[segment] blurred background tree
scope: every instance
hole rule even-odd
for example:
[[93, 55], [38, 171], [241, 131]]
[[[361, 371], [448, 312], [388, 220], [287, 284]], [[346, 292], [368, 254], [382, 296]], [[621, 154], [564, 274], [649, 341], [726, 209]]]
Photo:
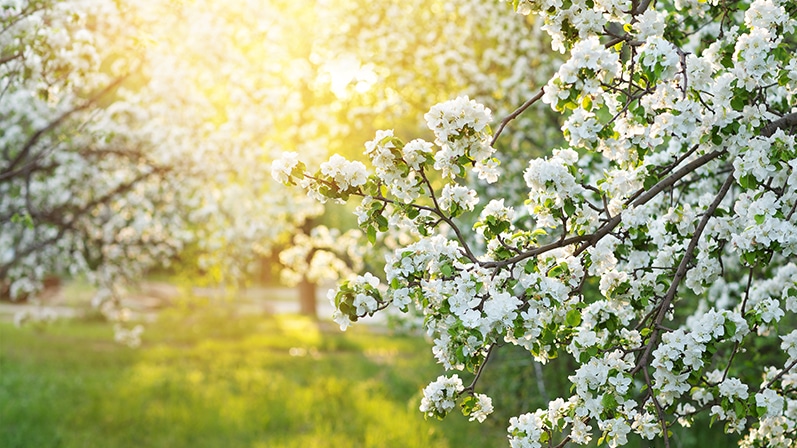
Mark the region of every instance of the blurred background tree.
[[[267, 166], [282, 151], [296, 151], [313, 164], [335, 153], [361, 158], [362, 143], [389, 122], [405, 135], [418, 135], [427, 105], [458, 95], [469, 95], [490, 106], [498, 117], [509, 113], [537, 91], [552, 73], [549, 47], [536, 27], [501, 2], [387, 1], [248, 1], [231, 4], [211, 0], [149, 2], [34, 1], [10, 2], [3, 6], [2, 61], [4, 88], [0, 111], [7, 125], [3, 136], [0, 277], [11, 298], [36, 294], [46, 277], [86, 275], [104, 287], [97, 303], [115, 304], [121, 284], [157, 268], [189, 277], [191, 282], [228, 283], [251, 279], [261, 259], [276, 260], [272, 252], [289, 248], [298, 237], [306, 247], [324, 243], [309, 237], [315, 224], [345, 228], [355, 226], [345, 207], [320, 206], [302, 194], [274, 183]], [[529, 152], [558, 134], [554, 116], [543, 110], [522, 116], [501, 145], [506, 170], [522, 171], [512, 152]], [[284, 278], [303, 285], [303, 312], [314, 314], [315, 284], [359, 265], [355, 259], [334, 257], [340, 262], [314, 262], [311, 256]], [[335, 252], [313, 250], [307, 254], [330, 256]], [[371, 262], [381, 263], [382, 257], [372, 253]]]

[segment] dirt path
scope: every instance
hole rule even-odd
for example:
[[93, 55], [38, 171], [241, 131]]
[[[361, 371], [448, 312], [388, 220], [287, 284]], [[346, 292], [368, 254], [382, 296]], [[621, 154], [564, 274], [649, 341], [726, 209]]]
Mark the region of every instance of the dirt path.
[[[159, 311], [179, 302], [184, 297], [191, 296], [229, 305], [234, 305], [240, 312], [250, 314], [295, 314], [299, 312], [298, 293], [297, 288], [277, 287], [253, 287], [234, 290], [206, 287], [193, 287], [188, 293], [173, 284], [152, 281], [141, 283], [138, 289], [127, 294], [122, 300], [122, 305], [132, 311], [134, 317], [146, 320], [155, 319]], [[24, 302], [20, 303], [0, 301], [0, 320], [11, 321], [20, 313], [29, 313], [34, 314], [49, 313], [58, 318], [75, 318], [92, 311], [90, 303], [93, 292], [87, 291], [85, 286], [77, 292], [68, 283], [54, 291], [48, 291], [40, 305]], [[317, 315], [324, 320], [331, 319], [334, 309], [326, 297], [329, 286], [317, 288]], [[380, 318], [363, 319], [364, 323], [380, 324], [385, 321]]]

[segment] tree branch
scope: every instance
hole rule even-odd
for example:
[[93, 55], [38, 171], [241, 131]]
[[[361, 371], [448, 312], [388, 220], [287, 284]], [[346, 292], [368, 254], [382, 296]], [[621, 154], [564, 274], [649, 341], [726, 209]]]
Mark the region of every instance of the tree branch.
[[675, 274], [668, 290], [664, 298], [659, 306], [659, 310], [653, 326], [652, 332], [646, 349], [631, 373], [633, 375], [645, 366], [653, 347], [656, 343], [657, 338], [660, 333], [660, 327], [669, 307], [676, 295], [680, 283], [686, 275], [689, 265], [695, 256], [695, 250], [708, 222], [711, 218], [729, 190], [731, 185], [736, 181], [732, 171], [724, 182], [717, 195], [704, 214], [693, 235]]
[[[589, 247], [594, 245], [613, 230], [622, 220], [622, 214], [617, 214], [602, 227], [593, 234], [575, 236], [531, 249], [508, 259], [482, 263], [481, 265], [486, 268], [492, 268], [510, 265], [557, 248], [565, 247], [572, 244], [583, 243], [575, 252], [576, 256]], [[649, 190], [640, 190], [637, 199], [631, 204], [635, 207], [643, 205], [656, 196], [662, 191], [705, 164], [721, 155], [725, 152], [719, 150], [704, 155], [694, 160], [654, 186]]]
[[499, 126], [490, 143], [490, 146], [493, 146], [509, 122], [513, 120], [523, 113], [527, 109], [533, 104], [540, 100], [544, 94], [544, 90], [542, 87], [539, 92], [510, 114], [502, 120]]
[[0, 173], [0, 181], [4, 181], [22, 173], [31, 165], [36, 162], [41, 154], [34, 155], [33, 159], [21, 167], [17, 168], [17, 165], [25, 159], [42, 136], [58, 127], [71, 116], [92, 106], [98, 100], [118, 87], [131, 74], [130, 73], [119, 77], [107, 86], [96, 93], [84, 102], [64, 112], [44, 127], [33, 133], [16, 156]]
[[772, 122], [765, 126], [760, 132], [761, 135], [765, 137], [771, 137], [778, 129], [782, 129], [793, 128], [797, 127], [797, 113], [792, 113], [784, 116], [779, 119]]

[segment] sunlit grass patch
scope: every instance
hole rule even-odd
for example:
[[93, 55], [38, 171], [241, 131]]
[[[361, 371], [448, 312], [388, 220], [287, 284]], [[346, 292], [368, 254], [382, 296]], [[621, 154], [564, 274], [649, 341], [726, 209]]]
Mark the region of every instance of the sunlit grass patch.
[[420, 389], [439, 374], [426, 342], [419, 338], [386, 336], [359, 327], [342, 334], [332, 325], [294, 316], [267, 317], [237, 314], [233, 308], [206, 305], [165, 312], [145, 333], [141, 349], [133, 350], [113, 344], [110, 328], [98, 322], [59, 323], [40, 332], [0, 325], [0, 447], [98, 446], [119, 447], [221, 447], [388, 447], [505, 446], [503, 424], [493, 426], [469, 424], [458, 414], [444, 422], [425, 421], [417, 409]]

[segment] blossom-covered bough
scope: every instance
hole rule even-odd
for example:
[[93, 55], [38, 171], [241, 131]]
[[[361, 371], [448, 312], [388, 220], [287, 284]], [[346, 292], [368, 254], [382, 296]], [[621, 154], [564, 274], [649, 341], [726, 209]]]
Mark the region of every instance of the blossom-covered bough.
[[[37, 1], [4, 1], [0, 6], [0, 118], [3, 124], [0, 139], [0, 286], [12, 298], [35, 292], [47, 275], [64, 272], [74, 275], [90, 271], [99, 284], [123, 271], [135, 276], [140, 267], [171, 255], [184, 243], [178, 231], [182, 224], [174, 196], [180, 197], [178, 173], [187, 170], [151, 152], [150, 129], [135, 120], [145, 115], [122, 92], [131, 79], [141, 75], [141, 61], [134, 47], [119, 45], [126, 34], [118, 21], [100, 8], [83, 8], [79, 2]], [[103, 295], [98, 297], [110, 317], [123, 318], [117, 307]], [[126, 342], [135, 339], [139, 330], [120, 327], [117, 335]], [[116, 50], [128, 57], [116, 57], [112, 67], [100, 68]], [[170, 199], [160, 193], [169, 187], [179, 192]], [[134, 203], [141, 213], [119, 212]], [[99, 17], [111, 19], [92, 22]]]
[[[119, 307], [119, 293], [126, 280], [140, 278], [149, 268], [175, 263], [197, 263], [204, 271], [224, 270], [228, 277], [241, 278], [251, 260], [309, 215], [318, 214], [319, 207], [310, 201], [289, 200], [284, 195], [274, 194], [267, 209], [260, 205], [278, 186], [263, 169], [254, 169], [269, 151], [262, 137], [241, 124], [250, 107], [263, 112], [277, 94], [265, 98], [249, 95], [239, 111], [225, 111], [226, 122], [218, 123], [219, 109], [226, 106], [212, 87], [189, 89], [208, 77], [214, 51], [208, 53], [207, 38], [197, 32], [212, 33], [220, 52], [229, 57], [228, 68], [244, 57], [234, 53], [227, 36], [233, 32], [230, 14], [211, 14], [201, 5], [179, 11], [193, 20], [185, 21], [175, 16], [176, 5], [158, 1], [124, 2], [82, 0], [9, 0], [0, 2], [0, 112], [3, 124], [0, 134], [0, 290], [4, 296], [35, 298], [47, 276], [85, 276], [101, 287], [93, 302], [110, 318], [123, 321], [128, 314]], [[119, 327], [120, 339], [135, 345], [139, 331]], [[225, 93], [241, 97], [242, 80], [225, 84]], [[259, 78], [263, 84], [278, 84], [265, 74]], [[280, 42], [273, 38], [262, 45], [279, 48]], [[284, 100], [279, 110], [291, 113]], [[191, 59], [190, 55], [203, 54], [207, 59]], [[236, 39], [243, 39], [245, 32], [237, 32]]]
[[[491, 399], [475, 391], [489, 355], [507, 344], [522, 346], [540, 363], [559, 356], [571, 356], [578, 366], [570, 375], [571, 395], [551, 400], [548, 407], [509, 419], [508, 437], [512, 447], [583, 445], [596, 438], [612, 447], [626, 444], [631, 433], [648, 440], [659, 438], [669, 447], [673, 425], [691, 426], [702, 414], [729, 433], [741, 434], [741, 446], [793, 446], [797, 441], [797, 263], [797, 148], [794, 141], [797, 128], [797, 4], [784, 0], [682, 0], [668, 1], [566, 0], [515, 0], [517, 12], [539, 14], [556, 50], [570, 55], [538, 93], [505, 119], [493, 135], [491, 111], [465, 96], [436, 105], [424, 116], [435, 141], [403, 141], [391, 131], [381, 131], [365, 147], [372, 167], [334, 155], [314, 173], [292, 153], [273, 165], [273, 176], [284, 183], [299, 185], [320, 201], [358, 198], [357, 221], [371, 242], [388, 229], [402, 229], [416, 234], [416, 240], [395, 250], [387, 261], [383, 285], [371, 273], [343, 283], [331, 295], [341, 327], [386, 308], [422, 310], [426, 332], [434, 341], [433, 354], [446, 370], [473, 371], [473, 381], [466, 385], [458, 375], [442, 376], [425, 389], [420, 411], [441, 418], [460, 403], [464, 413], [480, 421], [493, 409]], [[562, 115], [566, 145], [526, 164], [524, 197], [500, 197], [501, 154], [493, 149], [504, 127], [540, 100]], [[473, 185], [491, 183], [495, 198], [480, 198]], [[770, 346], [768, 357], [757, 350]]]

